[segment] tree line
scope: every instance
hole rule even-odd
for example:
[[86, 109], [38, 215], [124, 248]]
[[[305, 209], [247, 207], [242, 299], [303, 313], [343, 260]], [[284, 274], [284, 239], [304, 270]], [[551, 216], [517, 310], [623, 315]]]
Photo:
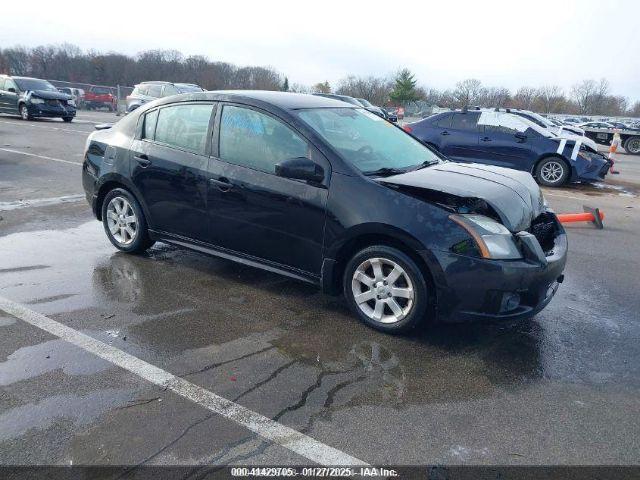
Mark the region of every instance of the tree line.
[[[415, 76], [407, 69], [402, 69], [392, 78], [369, 76], [361, 77], [349, 76], [339, 81], [335, 89], [335, 93], [364, 98], [377, 105], [405, 105], [420, 101], [430, 105], [453, 109], [467, 106], [516, 108], [546, 113], [640, 117], [640, 101], [631, 104], [626, 97], [612, 94], [608, 80], [604, 78], [598, 81], [589, 79], [577, 83], [567, 92], [558, 85], [545, 85], [537, 87], [524, 86], [512, 91], [505, 87], [485, 87], [478, 79], [468, 79], [458, 82], [453, 89], [441, 90], [419, 86]], [[310, 90], [331, 91], [331, 87], [327, 81], [313, 86]]]
[[21, 46], [0, 49], [0, 73], [7, 73], [18, 76], [30, 76], [44, 79], [112, 86], [119, 85], [132, 86], [143, 81], [160, 80], [176, 82], [195, 83], [208, 90], [227, 89], [249, 89], [280, 90], [284, 82], [282, 75], [273, 68], [258, 66], [239, 66], [226, 62], [212, 61], [205, 57], [198, 55], [185, 57], [180, 52], [173, 50], [150, 50], [131, 56], [113, 52], [104, 53], [93, 51], [84, 52], [75, 45], [63, 44], [29, 48]]
[[466, 106], [521, 108], [546, 113], [554, 113], [640, 117], [640, 102], [630, 103], [626, 97], [612, 94], [608, 80], [584, 80], [572, 86], [568, 92], [556, 85], [524, 86], [512, 91], [504, 87], [484, 86], [478, 79], [468, 79], [458, 82], [454, 88], [441, 90], [419, 85], [414, 74], [405, 68], [391, 76], [346, 76], [333, 86], [326, 81], [310, 86], [296, 84], [290, 85], [288, 78], [273, 68], [261, 66], [238, 66], [231, 63], [211, 60], [202, 55], [186, 56], [175, 50], [148, 50], [133, 56], [112, 52], [83, 51], [73, 44], [40, 46], [32, 48], [20, 46], [0, 48], [0, 73], [5, 73], [72, 82], [115, 86], [122, 85], [132, 86], [142, 81], [155, 80], [195, 83], [208, 90], [227, 89], [253, 89], [335, 93], [366, 99], [377, 105], [407, 105], [416, 102], [447, 108], [460, 108]]

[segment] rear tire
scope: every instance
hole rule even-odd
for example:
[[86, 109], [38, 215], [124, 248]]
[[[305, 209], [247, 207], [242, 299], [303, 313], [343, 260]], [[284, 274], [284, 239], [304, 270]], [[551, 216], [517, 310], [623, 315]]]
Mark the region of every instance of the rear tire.
[[544, 159], [537, 164], [535, 171], [535, 176], [539, 184], [550, 187], [559, 187], [566, 183], [570, 175], [570, 168], [566, 161], [559, 157], [550, 157]]
[[121, 188], [116, 188], [107, 193], [102, 204], [102, 222], [108, 238], [117, 249], [127, 253], [142, 253], [156, 242], [149, 237], [146, 219], [139, 203], [129, 191]]
[[398, 249], [383, 245], [379, 245], [366, 248], [355, 254], [346, 266], [343, 279], [343, 289], [346, 300], [354, 314], [364, 323], [373, 328], [386, 333], [402, 333], [413, 329], [425, 320], [429, 299], [427, 284], [421, 271], [413, 260]]
[[636, 155], [640, 153], [640, 137], [629, 137], [624, 144], [624, 148], [627, 153]]
[[73, 118], [74, 117], [64, 117], [62, 118], [64, 122], [68, 123], [72, 122]]

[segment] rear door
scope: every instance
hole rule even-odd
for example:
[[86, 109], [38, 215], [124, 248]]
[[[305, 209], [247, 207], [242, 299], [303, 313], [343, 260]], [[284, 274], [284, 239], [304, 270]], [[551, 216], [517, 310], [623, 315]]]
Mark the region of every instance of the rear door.
[[172, 104], [147, 112], [142, 119], [142, 125], [137, 139], [133, 141], [131, 149], [131, 175], [134, 183], [141, 193], [150, 215], [149, 224], [151, 229], [202, 241], [207, 241], [208, 215], [206, 206], [207, 184], [207, 169], [209, 158], [211, 122], [216, 105], [212, 102], [197, 102]]
[[479, 112], [457, 112], [452, 115], [450, 126], [443, 134], [444, 139], [441, 150], [445, 155], [452, 159], [467, 162], [474, 162], [479, 161], [481, 153], [478, 147], [479, 138], [478, 125]]

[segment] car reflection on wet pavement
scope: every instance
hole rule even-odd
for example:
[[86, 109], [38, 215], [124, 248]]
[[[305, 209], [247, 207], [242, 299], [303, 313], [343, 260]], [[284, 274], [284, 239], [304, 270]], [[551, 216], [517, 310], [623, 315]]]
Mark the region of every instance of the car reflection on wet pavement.
[[[637, 389], [640, 384], [638, 335], [640, 327], [623, 308], [613, 312], [570, 277], [551, 306], [532, 321], [516, 324], [471, 324], [430, 326], [410, 336], [394, 337], [368, 329], [351, 316], [341, 299], [322, 295], [316, 288], [259, 270], [159, 244], [143, 257], [114, 253], [97, 222], [87, 222], [68, 229], [17, 233], [0, 238], [0, 295], [31, 306], [42, 313], [301, 432], [369, 461], [410, 463], [426, 456], [436, 462], [552, 462], [556, 443], [578, 434], [594, 439], [565, 449], [569, 462], [630, 461], [636, 453], [637, 424], [625, 420], [639, 413]], [[0, 404], [0, 460], [62, 462], [70, 455], [78, 462], [155, 463], [303, 462], [283, 449], [138, 380], [105, 361], [3, 315], [0, 323], [3, 333], [0, 385], [6, 394]], [[597, 446], [606, 440], [626, 446], [605, 452]], [[53, 443], [58, 446], [35, 454], [33, 446]], [[617, 424], [617, 428], [603, 433], [603, 426]]]

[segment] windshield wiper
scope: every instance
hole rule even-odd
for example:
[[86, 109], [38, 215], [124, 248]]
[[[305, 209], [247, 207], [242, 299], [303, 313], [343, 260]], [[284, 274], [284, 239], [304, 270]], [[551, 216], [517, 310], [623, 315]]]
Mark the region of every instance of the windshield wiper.
[[439, 161], [437, 160], [430, 160], [423, 162], [416, 166], [411, 168], [410, 171], [413, 171], [425, 168], [439, 163]]
[[384, 176], [405, 173], [407, 169], [393, 168], [387, 167], [383, 167], [376, 170], [368, 171], [364, 171], [363, 174], [367, 176]]

